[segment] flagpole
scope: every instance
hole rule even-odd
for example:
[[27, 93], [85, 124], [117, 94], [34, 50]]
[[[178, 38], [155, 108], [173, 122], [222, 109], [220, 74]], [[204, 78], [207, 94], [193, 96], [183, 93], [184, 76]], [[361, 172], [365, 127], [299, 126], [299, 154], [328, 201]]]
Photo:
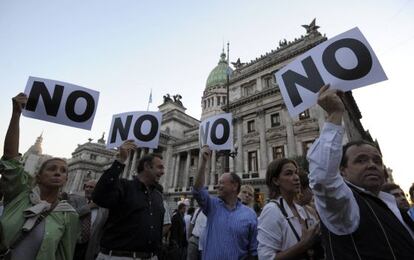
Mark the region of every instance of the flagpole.
[[147, 107], [147, 111], [149, 111], [149, 106], [151, 102], [152, 104], [152, 87], [150, 93], [150, 94]]

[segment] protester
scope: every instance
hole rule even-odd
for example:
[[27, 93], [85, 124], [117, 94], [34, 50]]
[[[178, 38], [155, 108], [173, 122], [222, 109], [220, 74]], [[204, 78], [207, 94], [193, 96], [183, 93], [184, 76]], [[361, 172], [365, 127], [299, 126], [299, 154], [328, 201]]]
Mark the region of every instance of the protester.
[[398, 208], [406, 212], [409, 210], [410, 206], [408, 201], [403, 190], [400, 187], [400, 186], [394, 183], [384, 183], [381, 187], [381, 191], [388, 193], [394, 196], [395, 199], [397, 204]]
[[410, 198], [412, 204], [411, 207], [408, 212], [412, 220], [414, 221], [414, 183], [413, 183], [409, 190]]
[[266, 184], [269, 190], [269, 198], [271, 199], [264, 207], [258, 221], [258, 253], [259, 259], [321, 259], [319, 254], [316, 258], [314, 247], [318, 237], [319, 231], [319, 225], [316, 218], [310, 214], [302, 207], [293, 201], [301, 189], [300, 180], [298, 174], [298, 167], [295, 161], [283, 158], [275, 160], [269, 164], [266, 174]]
[[239, 192], [238, 196], [243, 205], [253, 208], [254, 200], [254, 188], [250, 185], [242, 185], [240, 189], [240, 194]]
[[191, 224], [189, 229], [190, 237], [188, 241], [187, 256], [187, 260], [201, 260], [201, 256], [203, 248], [202, 247], [202, 240], [205, 228], [207, 223], [207, 219], [205, 215], [202, 211], [202, 208], [198, 208], [195, 212], [191, 220], [190, 219]]
[[204, 146], [201, 151], [201, 160], [193, 189], [193, 194], [198, 203], [207, 217], [207, 225], [205, 231], [205, 239], [203, 243], [202, 259], [244, 259], [255, 258], [257, 255], [257, 220], [255, 212], [252, 209], [245, 206], [240, 202], [237, 196], [240, 191], [241, 181], [240, 177], [236, 174], [232, 173], [225, 173], [220, 177], [218, 187], [218, 197], [210, 196], [207, 190], [204, 186], [206, 164], [211, 156], [211, 152], [208, 146]]
[[27, 96], [20, 92], [13, 100], [13, 111], [8, 130], [5, 137], [3, 158], [0, 162], [0, 172], [1, 176], [0, 187], [4, 194], [4, 211], [0, 221], [0, 259], [32, 259], [47, 260], [60, 259], [69, 260], [73, 259], [73, 254], [79, 229], [79, 222], [77, 213], [67, 202], [59, 200], [59, 191], [65, 184], [67, 180], [67, 163], [61, 158], [52, 158], [42, 163], [34, 178], [38, 188], [33, 190], [33, 177], [26, 172], [19, 159], [19, 123], [22, 110], [27, 102]]
[[329, 86], [323, 86], [319, 93], [318, 103], [327, 113], [327, 119], [319, 137], [313, 144], [308, 153], [309, 166], [310, 172], [309, 176], [310, 184], [314, 194], [316, 207], [322, 223], [322, 230], [328, 259], [412, 259], [414, 252], [414, 234], [403, 220], [399, 210], [392, 195], [379, 191], [385, 179], [381, 154], [374, 144], [363, 141], [351, 142], [342, 147], [344, 130], [341, 124], [345, 109], [340, 97], [342, 92], [329, 89]]
[[[103, 227], [107, 220], [108, 216], [108, 210], [104, 208], [100, 207], [93, 202], [92, 195], [93, 192], [97, 183], [97, 180], [88, 180], [84, 185], [85, 197], [87, 201], [87, 206], [90, 213], [87, 217], [82, 224], [83, 230], [86, 234], [84, 235], [88, 238], [87, 246], [84, 258], [86, 260], [91, 260], [96, 258], [99, 252], [100, 248], [100, 242], [102, 235]], [[76, 259], [84, 259], [82, 258], [73, 258]], [[89, 236], [87, 235], [89, 232]]]
[[132, 180], [121, 179], [120, 175], [125, 167], [124, 163], [131, 153], [136, 147], [132, 140], [128, 140], [119, 147], [119, 158], [113, 162], [112, 166], [104, 172], [96, 186], [92, 198], [96, 204], [109, 209], [109, 214], [107, 222], [105, 225], [101, 242], [101, 249], [97, 259], [111, 259], [111, 257], [123, 257], [123, 259], [157, 259], [156, 255], [162, 244], [162, 237], [165, 209], [163, 205], [163, 199], [162, 192], [157, 187], [159, 180], [164, 173], [164, 165], [161, 156], [154, 154], [145, 155], [139, 160], [137, 168], [138, 176]]
[[182, 260], [186, 259], [187, 240], [186, 233], [186, 229], [185, 225], [184, 216], [187, 207], [185, 203], [180, 203], [175, 214], [173, 216], [171, 221], [172, 223], [170, 232], [171, 232], [169, 241], [170, 245], [170, 259], [175, 260]]
[[308, 174], [303, 172], [299, 172], [298, 174], [300, 181], [301, 186], [301, 190], [300, 192], [295, 199], [296, 203], [305, 208], [306, 212], [306, 213], [311, 214], [314, 218], [319, 220], [319, 216], [317, 214], [314, 204], [313, 195], [312, 191], [309, 186], [309, 183]]
[[195, 211], [195, 208], [190, 206], [189, 204], [186, 204], [187, 208], [187, 211], [185, 213], [184, 218], [186, 230], [187, 242], [190, 237], [191, 233], [188, 232], [190, 228], [191, 223], [190, 222], [193, 215]]

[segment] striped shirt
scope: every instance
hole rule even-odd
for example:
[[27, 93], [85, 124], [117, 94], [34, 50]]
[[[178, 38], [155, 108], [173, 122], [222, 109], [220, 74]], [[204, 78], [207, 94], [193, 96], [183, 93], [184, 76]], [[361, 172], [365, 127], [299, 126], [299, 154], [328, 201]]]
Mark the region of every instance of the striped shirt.
[[200, 190], [193, 189], [193, 194], [198, 203], [207, 217], [207, 225], [204, 234], [203, 251], [202, 259], [209, 260], [221, 259], [225, 260], [236, 259], [243, 259], [250, 255], [257, 256], [257, 218], [255, 213], [251, 208], [244, 206], [239, 200], [234, 209], [230, 210], [226, 207], [224, 201], [219, 198], [208, 195], [208, 190], [204, 188]]

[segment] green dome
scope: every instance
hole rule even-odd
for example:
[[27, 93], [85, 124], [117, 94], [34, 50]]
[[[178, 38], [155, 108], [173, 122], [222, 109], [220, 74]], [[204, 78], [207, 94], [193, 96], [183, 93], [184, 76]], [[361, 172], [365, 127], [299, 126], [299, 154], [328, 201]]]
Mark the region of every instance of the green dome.
[[227, 80], [227, 71], [228, 69], [230, 73], [230, 75], [233, 71], [230, 66], [229, 67], [226, 58], [226, 54], [223, 52], [220, 57], [221, 57], [218, 64], [210, 73], [207, 79], [206, 86], [206, 88], [212, 87], [221, 84], [225, 84]]

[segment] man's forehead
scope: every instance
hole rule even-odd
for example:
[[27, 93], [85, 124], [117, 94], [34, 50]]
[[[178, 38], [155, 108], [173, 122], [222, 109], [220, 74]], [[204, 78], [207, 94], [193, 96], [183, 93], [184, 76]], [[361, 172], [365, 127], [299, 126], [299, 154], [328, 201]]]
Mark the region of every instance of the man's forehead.
[[348, 157], [352, 156], [356, 157], [355, 156], [366, 154], [377, 155], [381, 157], [382, 157], [378, 149], [371, 145], [367, 144], [363, 144], [361, 145], [353, 145], [347, 149], [346, 154]]
[[405, 194], [402, 189], [397, 188], [390, 191], [390, 193], [394, 195], [395, 194]]

